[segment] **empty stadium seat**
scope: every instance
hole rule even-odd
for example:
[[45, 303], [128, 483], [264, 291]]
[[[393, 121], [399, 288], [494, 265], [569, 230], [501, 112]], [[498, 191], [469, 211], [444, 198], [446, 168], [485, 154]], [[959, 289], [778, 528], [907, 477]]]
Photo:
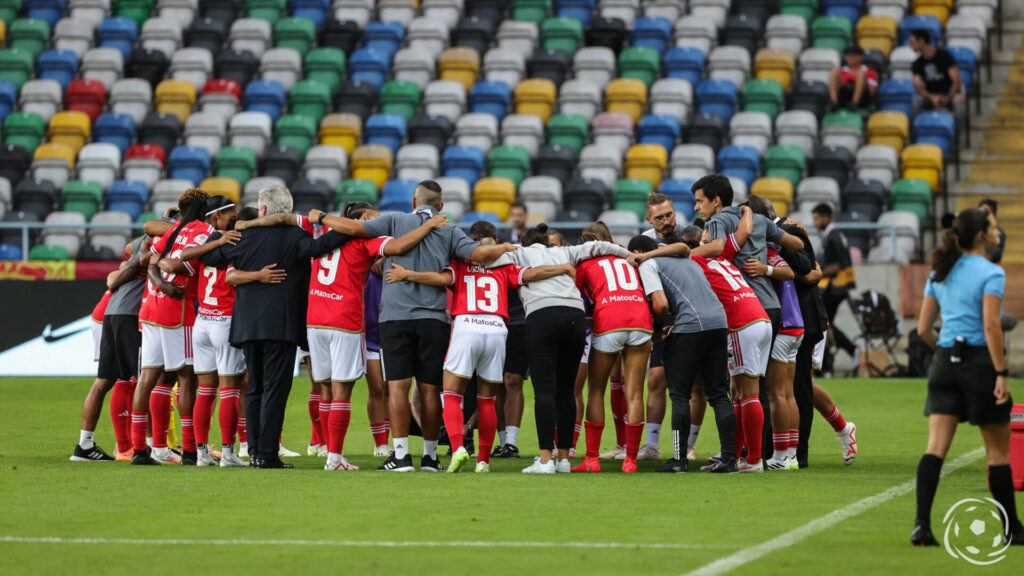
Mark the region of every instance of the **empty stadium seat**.
[[788, 216], [794, 198], [793, 185], [791, 181], [785, 178], [765, 176], [754, 181], [750, 189], [750, 194], [765, 198], [772, 202], [773, 207], [776, 213], [779, 217], [784, 218]]
[[461, 83], [453, 81], [437, 80], [426, 85], [423, 100], [423, 107], [426, 114], [432, 116], [443, 116], [453, 123], [464, 113], [466, 105], [466, 92]]
[[125, 212], [132, 221], [136, 220], [142, 212], [149, 198], [149, 192], [144, 183], [136, 181], [119, 180], [112, 183], [107, 192], [107, 211]]
[[[393, 151], [387, 146], [367, 144], [357, 147], [353, 153], [350, 160], [351, 176], [356, 179], [369, 180], [380, 190], [388, 179], [393, 165]], [[482, 157], [480, 163], [482, 167]]]
[[617, 148], [621, 154], [625, 153], [633, 141], [634, 125], [633, 117], [628, 113], [609, 111], [595, 116], [591, 123], [593, 140], [595, 144], [608, 145]]
[[518, 85], [515, 91], [515, 113], [519, 115], [533, 115], [538, 117], [546, 124], [552, 115], [556, 99], [556, 84], [549, 79], [536, 78], [525, 80]]
[[945, 157], [950, 157], [954, 146], [956, 146], [956, 122], [952, 113], [944, 110], [940, 111], [924, 111], [914, 117], [913, 124], [913, 141], [918, 144], [933, 144], [939, 147]]
[[351, 155], [362, 139], [362, 124], [359, 117], [353, 114], [328, 114], [321, 121], [318, 133], [320, 144], [338, 146], [344, 149], [347, 155]]
[[[795, 188], [803, 177], [806, 170], [806, 159], [802, 148], [794, 146], [780, 144], [772, 147], [766, 151], [764, 159], [764, 175], [768, 177], [785, 179], [791, 183], [791, 188]], [[792, 193], [790, 193], [790, 204], [792, 201]]]
[[580, 178], [600, 180], [606, 188], [612, 188], [620, 176], [622, 167], [622, 154], [620, 150], [612, 146], [597, 144], [592, 144], [582, 149], [578, 166]]
[[906, 115], [898, 112], [883, 111], [872, 114], [868, 121], [867, 140], [869, 144], [880, 145], [886, 145], [894, 148], [897, 153], [901, 151], [909, 139], [910, 135], [909, 121]]
[[733, 116], [730, 122], [730, 128], [731, 144], [741, 146], [750, 146], [757, 150], [759, 155], [763, 155], [772, 142], [772, 119], [766, 114], [762, 112], [739, 112]]
[[920, 225], [927, 224], [932, 204], [932, 190], [928, 181], [920, 179], [900, 179], [893, 182], [890, 191], [890, 205], [892, 210], [910, 211], [918, 217]]
[[[303, 151], [291, 146], [274, 145], [266, 149], [258, 161], [258, 171], [260, 175], [280, 178], [289, 187], [299, 176], [303, 160]], [[325, 202], [319, 206], [326, 206]], [[325, 195], [329, 197], [329, 192]]]
[[782, 49], [773, 49], [765, 48], [757, 52], [754, 61], [754, 71], [756, 78], [766, 80], [773, 80], [779, 83], [783, 90], [787, 92], [791, 89], [795, 74], [796, 66], [796, 58], [793, 52]]
[[494, 116], [499, 122], [507, 114], [512, 98], [508, 85], [502, 82], [481, 81], [475, 84], [469, 94], [469, 108], [471, 113], [484, 113]]
[[145, 183], [147, 187], [152, 190], [160, 179], [163, 172], [165, 152], [161, 147], [149, 144], [137, 144], [127, 149], [122, 166], [124, 179], [141, 181]]
[[685, 80], [692, 86], [696, 85], [703, 76], [705, 65], [705, 54], [699, 49], [691, 46], [675, 47], [666, 52], [663, 58], [663, 68], [666, 78], [672, 78]]
[[22, 111], [12, 113], [7, 116], [3, 124], [4, 144], [10, 146], [17, 146], [24, 149], [27, 153], [32, 154], [42, 141], [45, 134], [45, 119], [40, 115], [33, 112]]
[[687, 143], [677, 146], [671, 156], [669, 167], [672, 180], [696, 180], [714, 171], [715, 167], [715, 151], [710, 147], [704, 144]]
[[756, 149], [746, 146], [733, 146], [729, 145], [722, 148], [719, 152], [717, 161], [718, 171], [724, 175], [742, 180], [748, 188], [753, 182], [757, 176], [760, 164], [759, 155]]
[[938, 190], [943, 174], [942, 152], [938, 147], [932, 144], [914, 144], [903, 149], [901, 153], [901, 160], [902, 168], [901, 174], [903, 179], [920, 179], [927, 182], [933, 192]]
[[[526, 65], [526, 60], [523, 55], [514, 51], [499, 48], [495, 48], [486, 52], [483, 61], [483, 73], [486, 80], [494, 82], [504, 82], [510, 89], [514, 89], [524, 77]], [[578, 75], [580, 70], [578, 64], [576, 68]], [[578, 52], [576, 58], [580, 58]], [[431, 76], [433, 71], [431, 66]]]
[[[55, 49], [44, 51], [39, 57], [36, 64], [36, 78], [41, 79], [49, 79], [57, 81], [64, 91], [76, 75], [79, 67], [79, 58], [75, 53], [68, 50]], [[0, 56], [0, 66], [6, 66], [13, 63], [7, 59]], [[0, 51], [1, 56], [6, 52]]]
[[336, 91], [345, 77], [346, 73], [346, 62], [345, 53], [335, 48], [329, 47], [324, 47], [309, 51], [304, 57], [303, 64], [305, 78], [319, 81], [331, 87], [332, 91]]
[[555, 145], [542, 146], [533, 160], [533, 169], [534, 175], [555, 177], [564, 184], [570, 180], [574, 173], [577, 162], [577, 156], [573, 149], [568, 147]]
[[[339, 146], [319, 145], [309, 149], [304, 158], [303, 177], [310, 180], [321, 180], [327, 183], [331, 189], [336, 189], [347, 172], [348, 159], [345, 150]], [[401, 172], [401, 153], [400, 151], [398, 171]]]
[[541, 49], [533, 53], [527, 60], [527, 76], [536, 79], [547, 79], [554, 83], [556, 88], [564, 82], [570, 72], [572, 61], [570, 55], [558, 50]]
[[427, 144], [437, 148], [439, 152], [444, 150], [447, 146], [454, 128], [451, 122], [446, 117], [438, 116], [434, 117], [421, 114], [414, 117], [408, 128], [408, 138], [410, 143]]
[[336, 97], [337, 104], [334, 112], [354, 114], [365, 120], [371, 113], [377, 93], [377, 89], [372, 84], [350, 80], [345, 80], [338, 89]]
[[187, 180], [191, 181], [194, 186], [205, 179], [211, 166], [211, 155], [207, 149], [196, 146], [180, 146], [173, 149], [167, 161], [167, 174], [169, 178]]
[[121, 151], [117, 146], [107, 143], [92, 143], [83, 147], [78, 156], [77, 163], [77, 177], [81, 180], [99, 183], [103, 189], [107, 189], [117, 177], [120, 171], [121, 159]]
[[731, 119], [738, 103], [739, 97], [736, 85], [729, 81], [709, 79], [701, 82], [697, 85], [696, 91], [698, 111], [701, 114], [713, 114], [719, 116], [727, 122]]
[[50, 143], [67, 145], [74, 155], [90, 140], [91, 130], [90, 116], [82, 112], [71, 110], [58, 113], [51, 119], [47, 134]]
[[824, 116], [821, 127], [821, 140], [823, 145], [830, 146], [840, 146], [845, 148], [853, 155], [863, 142], [863, 120], [858, 113], [847, 110], [839, 110]]
[[589, 127], [587, 118], [577, 115], [557, 114], [551, 118], [547, 125], [547, 144], [552, 145], [558, 145], [570, 147], [577, 155], [586, 143], [589, 135]]
[[137, 129], [138, 143], [159, 145], [167, 152], [175, 145], [179, 138], [181, 131], [181, 124], [176, 115], [154, 112], [149, 112]]
[[369, 118], [366, 122], [363, 135], [365, 144], [375, 144], [387, 146], [391, 151], [393, 156], [397, 152], [405, 138], [406, 130], [406, 125], [404, 117], [396, 115], [378, 114]]
[[831, 145], [824, 145], [816, 149], [810, 169], [811, 176], [830, 178], [837, 182], [840, 188], [845, 186], [854, 163], [852, 153], [847, 148]]
[[717, 152], [722, 147], [728, 125], [726, 118], [717, 114], [705, 113], [701, 113], [691, 118], [690, 124], [686, 127], [686, 133], [683, 138], [685, 142], [695, 144], [703, 144], [708, 146]]
[[660, 145], [644, 144], [637, 144], [628, 149], [624, 164], [624, 176], [629, 179], [642, 179], [650, 182], [653, 190], [658, 187], [668, 166], [668, 151]]
[[61, 191], [60, 200], [61, 209], [68, 212], [76, 212], [82, 215], [86, 221], [90, 220], [102, 207], [104, 189], [99, 182], [88, 182], [80, 180], [74, 180], [66, 183]]
[[558, 101], [560, 113], [583, 116], [588, 121], [601, 111], [601, 87], [586, 80], [573, 79], [566, 82], [561, 86]]
[[222, 195], [227, 197], [237, 204], [241, 198], [241, 188], [237, 179], [230, 177], [214, 177], [208, 178], [200, 183], [199, 187], [208, 192], [211, 196], [216, 195]]

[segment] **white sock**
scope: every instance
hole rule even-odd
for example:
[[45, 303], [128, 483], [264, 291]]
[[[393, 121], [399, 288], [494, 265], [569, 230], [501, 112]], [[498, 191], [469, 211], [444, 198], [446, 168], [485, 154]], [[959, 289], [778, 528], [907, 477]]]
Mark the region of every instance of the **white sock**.
[[204, 454], [209, 454], [209, 449], [208, 444], [201, 444], [197, 443], [197, 453], [201, 455]]
[[146, 441], [147, 447], [152, 448], [153, 448], [153, 438], [151, 437], [146, 437]]
[[78, 445], [84, 450], [88, 450], [94, 447], [94, 431], [80, 430], [80, 439]]
[[507, 433], [505, 429], [498, 431], [499, 442], [499, 446], [503, 446], [506, 444], [507, 438]]
[[797, 457], [796, 456], [796, 447], [788, 447], [786, 453], [787, 453], [787, 457], [792, 459]]
[[230, 458], [234, 453], [234, 449], [233, 445], [222, 445], [222, 457]]
[[428, 456], [435, 459], [437, 458], [437, 448], [438, 444], [437, 440], [433, 441], [424, 440], [423, 455]]
[[695, 425], [691, 424], [689, 433], [688, 442], [688, 450], [694, 448], [702, 425]]
[[661, 424], [651, 423], [649, 421], [646, 425], [646, 437], [645, 444], [655, 449], [659, 448]]
[[513, 446], [517, 446], [518, 435], [520, 427], [516, 426], [506, 426], [506, 433], [507, 443]]
[[776, 460], [781, 462], [787, 459], [787, 450], [775, 450], [772, 457]]
[[409, 442], [408, 437], [400, 438], [395, 437], [393, 440], [395, 451], [395, 458], [400, 459], [405, 458], [408, 454], [408, 444]]
[[330, 452], [329, 451], [327, 460], [327, 464], [333, 467], [340, 463], [343, 455]]

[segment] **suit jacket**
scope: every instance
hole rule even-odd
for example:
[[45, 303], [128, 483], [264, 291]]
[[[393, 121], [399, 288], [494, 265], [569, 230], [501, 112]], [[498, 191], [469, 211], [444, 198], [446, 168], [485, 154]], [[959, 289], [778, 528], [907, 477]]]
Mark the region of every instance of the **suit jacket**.
[[[823, 305], [820, 290], [817, 285], [810, 285], [796, 279], [794, 283], [803, 318], [805, 331], [809, 333], [824, 333], [828, 326], [826, 312]], [[798, 226], [782, 225], [784, 231], [801, 239], [804, 244], [804, 249], [800, 251], [793, 251], [782, 248], [779, 253], [795, 271], [799, 275], [805, 274], [813, 270], [816, 262], [812, 246], [808, 237]]]
[[229, 265], [241, 271], [257, 271], [273, 263], [288, 273], [286, 279], [281, 284], [250, 283], [236, 287], [235, 305], [230, 333], [230, 343], [237, 348], [248, 341], [267, 340], [287, 341], [308, 349], [306, 334], [306, 312], [312, 258], [328, 253], [344, 244], [350, 237], [333, 231], [315, 239], [300, 228], [292, 226], [252, 227], [243, 233], [240, 241], [235, 245], [224, 245], [212, 251], [202, 258], [204, 265], [225, 268]]

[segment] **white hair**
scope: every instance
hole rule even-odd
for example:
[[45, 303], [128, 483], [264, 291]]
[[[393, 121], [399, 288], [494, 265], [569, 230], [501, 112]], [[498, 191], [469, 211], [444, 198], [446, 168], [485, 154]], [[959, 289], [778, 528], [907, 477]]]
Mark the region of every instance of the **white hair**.
[[258, 197], [258, 206], [260, 210], [265, 209], [267, 214], [282, 213], [291, 213], [293, 209], [293, 200], [288, 188], [282, 185], [272, 185], [260, 190]]

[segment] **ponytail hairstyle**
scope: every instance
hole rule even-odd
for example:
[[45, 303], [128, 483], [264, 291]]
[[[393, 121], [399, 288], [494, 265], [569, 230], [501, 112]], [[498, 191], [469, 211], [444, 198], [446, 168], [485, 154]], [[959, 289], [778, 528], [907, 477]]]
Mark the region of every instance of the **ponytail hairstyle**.
[[988, 218], [989, 212], [981, 208], [973, 208], [962, 211], [954, 220], [951, 228], [943, 232], [940, 245], [933, 251], [931, 256], [934, 282], [940, 282], [944, 281], [964, 251], [973, 249], [978, 234], [986, 231], [989, 224]]
[[198, 188], [190, 188], [183, 193], [179, 198], [178, 203], [178, 207], [180, 211], [180, 219], [177, 225], [172, 231], [167, 241], [161, 254], [161, 257], [166, 257], [171, 250], [182, 228], [188, 224], [197, 220], [202, 221], [205, 217], [205, 209], [207, 201], [210, 197], [208, 193]]
[[341, 213], [342, 216], [353, 220], [359, 220], [367, 212], [376, 210], [373, 205], [365, 202], [348, 202], [343, 207]]
[[521, 240], [523, 246], [526, 247], [536, 244], [541, 244], [546, 247], [549, 247], [549, 241], [548, 234], [549, 230], [546, 223], [540, 223], [525, 232]]
[[215, 195], [207, 199], [204, 204], [202, 220], [208, 222], [214, 215], [223, 210], [235, 207], [235, 203], [224, 195]]

